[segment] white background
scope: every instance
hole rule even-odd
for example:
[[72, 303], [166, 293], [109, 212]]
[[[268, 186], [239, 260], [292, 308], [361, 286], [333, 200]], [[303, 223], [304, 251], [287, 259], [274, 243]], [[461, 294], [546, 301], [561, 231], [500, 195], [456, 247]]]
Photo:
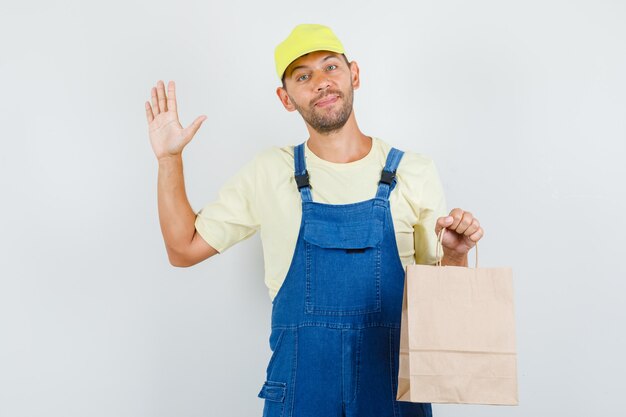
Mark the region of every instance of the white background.
[[355, 115], [364, 134], [379, 136], [396, 147], [430, 155], [437, 163], [450, 209], [458, 206], [475, 214], [485, 231], [480, 253], [481, 267], [511, 266], [514, 271], [520, 406], [434, 405], [435, 416], [623, 416], [623, 381], [626, 370], [624, 233], [626, 130], [626, 4], [622, 1], [340, 1], [208, 1], [73, 1], [2, 2], [0, 9], [0, 417], [261, 416], [263, 401], [257, 397], [269, 357], [270, 301], [263, 280], [262, 251], [259, 234], [192, 268], [174, 268], [168, 263], [159, 225], [156, 195], [157, 163], [149, 143], [144, 105], [156, 80], [177, 81], [180, 120], [185, 127], [201, 114], [210, 116], [183, 154], [187, 195], [195, 211], [216, 197], [218, 188], [257, 152], [269, 146], [301, 143], [308, 135], [300, 115], [285, 111], [275, 93], [274, 47], [300, 22], [330, 25], [361, 69], [362, 85], [355, 93]]

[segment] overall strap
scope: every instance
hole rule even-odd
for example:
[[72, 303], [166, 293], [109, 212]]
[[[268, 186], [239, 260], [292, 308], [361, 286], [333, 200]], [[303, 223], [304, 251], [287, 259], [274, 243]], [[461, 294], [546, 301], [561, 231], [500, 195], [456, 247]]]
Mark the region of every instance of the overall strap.
[[309, 177], [304, 156], [304, 147], [306, 142], [304, 142], [294, 147], [294, 156], [295, 172], [294, 174], [296, 183], [301, 194], [302, 201], [312, 201], [312, 198], [310, 190]]
[[376, 198], [381, 198], [388, 199], [391, 192], [395, 187], [397, 181], [395, 176], [397, 168], [404, 152], [396, 148], [392, 147], [388, 154], [385, 166], [382, 170], [377, 192]]

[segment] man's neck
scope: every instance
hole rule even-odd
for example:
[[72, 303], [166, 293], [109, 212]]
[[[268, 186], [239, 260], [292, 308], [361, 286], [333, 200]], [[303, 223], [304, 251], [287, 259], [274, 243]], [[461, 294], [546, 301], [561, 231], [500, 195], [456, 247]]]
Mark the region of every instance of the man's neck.
[[310, 137], [307, 142], [308, 149], [321, 159], [331, 162], [338, 163], [346, 163], [359, 160], [366, 156], [370, 151], [373, 145], [373, 141], [371, 137], [367, 136], [360, 131], [352, 114], [350, 118], [346, 123], [341, 130], [327, 134], [321, 134], [309, 128]]

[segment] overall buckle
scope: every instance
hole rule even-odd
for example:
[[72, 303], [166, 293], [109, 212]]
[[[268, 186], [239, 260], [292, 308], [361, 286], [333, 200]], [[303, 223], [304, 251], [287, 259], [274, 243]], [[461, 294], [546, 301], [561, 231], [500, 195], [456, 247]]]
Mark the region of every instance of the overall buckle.
[[299, 190], [304, 187], [310, 187], [309, 180], [308, 170], [305, 170], [305, 173], [301, 175], [295, 175], [295, 180], [297, 184]]
[[396, 173], [394, 172], [383, 170], [381, 174], [381, 177], [379, 183], [384, 183], [390, 185], [392, 185], [391, 184], [395, 177]]

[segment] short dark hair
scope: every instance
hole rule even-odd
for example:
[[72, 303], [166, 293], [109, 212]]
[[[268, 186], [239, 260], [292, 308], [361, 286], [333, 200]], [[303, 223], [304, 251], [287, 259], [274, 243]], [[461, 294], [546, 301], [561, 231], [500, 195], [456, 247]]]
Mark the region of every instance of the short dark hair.
[[[285, 90], [286, 88], [285, 81], [285, 77], [286, 69], [284, 74], [283, 72], [282, 80], [281, 78], [282, 84], [282, 86]], [[348, 66], [349, 66], [350, 63], [347, 58], [345, 54], [346, 53], [342, 53], [341, 55]]]

